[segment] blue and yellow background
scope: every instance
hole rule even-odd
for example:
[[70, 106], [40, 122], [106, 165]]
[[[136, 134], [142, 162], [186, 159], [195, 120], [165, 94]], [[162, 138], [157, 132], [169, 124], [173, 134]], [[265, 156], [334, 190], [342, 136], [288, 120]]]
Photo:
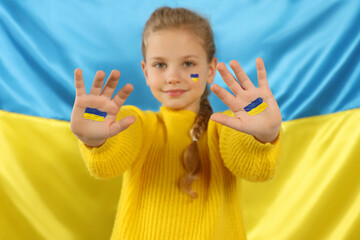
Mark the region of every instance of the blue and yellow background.
[[[188, 7], [208, 17], [214, 29], [218, 60], [227, 64], [233, 59], [238, 60], [252, 80], [256, 82], [255, 58], [260, 57], [264, 59], [270, 85], [282, 112], [285, 137], [281, 164], [274, 179], [265, 183], [251, 183], [239, 180], [243, 187], [244, 218], [249, 240], [275, 239], [280, 240], [314, 239], [319, 240], [360, 239], [360, 0], [297, 0], [261, 0], [197, 1], [191, 0], [131, 1], [67, 0], [59, 1], [1, 0], [0, 5], [0, 239], [108, 239], [111, 232], [121, 186], [121, 178], [106, 181], [93, 179], [88, 173], [79, 153], [76, 139], [70, 130], [69, 121], [75, 96], [73, 73], [76, 67], [83, 70], [86, 87], [89, 92], [96, 70], [104, 70], [107, 75], [114, 69], [119, 69], [122, 75], [118, 89], [126, 83], [131, 83], [136, 87], [126, 103], [157, 111], [159, 106], [146, 85], [141, 68], [141, 36], [143, 25], [153, 10], [162, 5]], [[212, 94], [211, 101], [215, 111], [225, 110], [226, 106]], [[218, 73], [214, 82], [225, 86]]]

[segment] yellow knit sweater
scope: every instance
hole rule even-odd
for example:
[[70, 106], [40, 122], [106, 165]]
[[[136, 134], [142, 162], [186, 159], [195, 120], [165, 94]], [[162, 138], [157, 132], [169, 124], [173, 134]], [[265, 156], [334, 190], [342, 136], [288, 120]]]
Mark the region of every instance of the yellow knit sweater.
[[242, 212], [240, 204], [240, 179], [246, 179], [252, 181], [264, 181], [272, 178], [278, 162], [281, 145], [281, 137], [273, 144], [262, 144], [249, 135], [234, 130], [209, 120], [207, 132], [198, 140], [199, 156], [210, 161], [211, 177], [207, 201], [204, 197], [204, 180], [202, 176], [191, 185], [200, 196], [194, 200], [179, 190], [178, 180], [186, 173], [182, 165], [181, 157], [183, 152], [191, 142], [190, 130], [197, 114], [186, 110], [176, 111], [162, 106], [158, 113], [147, 111], [142, 111], [132, 105], [121, 108], [117, 119], [133, 114], [137, 121], [126, 130], [114, 137], [109, 139], [101, 146], [97, 148], [90, 148], [80, 142], [80, 149], [86, 164], [91, 174], [100, 178], [110, 178], [123, 175], [123, 182], [119, 205], [111, 239], [132, 240], [136, 239], [163, 240], [177, 239], [192, 240], [207, 240], [214, 239], [235, 240], [246, 239], [242, 218]]

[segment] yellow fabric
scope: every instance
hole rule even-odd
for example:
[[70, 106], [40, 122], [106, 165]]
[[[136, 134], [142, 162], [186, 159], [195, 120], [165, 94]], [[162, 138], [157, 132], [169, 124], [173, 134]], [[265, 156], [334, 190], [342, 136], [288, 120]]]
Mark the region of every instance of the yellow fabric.
[[[175, 111], [168, 108], [162, 107], [159, 113], [149, 112], [143, 112], [136, 108], [128, 106], [119, 112], [118, 118], [130, 115], [136, 116], [136, 123], [123, 132], [108, 140], [101, 146], [97, 148], [90, 148], [80, 142], [81, 151], [90, 172], [97, 177], [109, 178], [118, 176], [124, 172], [122, 191], [116, 220], [113, 232], [112, 239], [130, 240], [137, 239], [150, 239], [163, 240], [174, 239], [235, 240], [246, 239], [243, 227], [242, 215], [240, 203], [240, 188], [237, 184], [239, 178], [243, 178], [255, 181], [264, 181], [273, 177], [277, 164], [281, 147], [281, 139], [274, 144], [262, 144], [253, 137], [236, 131], [211, 121], [208, 125], [207, 134], [203, 134], [198, 141], [198, 146], [201, 158], [210, 160], [211, 176], [210, 186], [207, 190], [203, 176], [193, 183], [193, 190], [199, 194], [199, 199], [191, 200], [188, 195], [179, 190], [178, 182], [180, 178], [186, 174], [181, 161], [182, 154], [192, 141], [190, 130], [194, 122], [196, 114], [190, 111]], [[209, 193], [209, 198], [205, 199], [205, 193]]]
[[109, 239], [115, 217], [116, 206], [119, 196], [118, 190], [121, 186], [122, 178], [111, 181], [99, 181], [90, 176], [83, 163], [75, 136], [70, 131], [69, 122], [46, 119], [0, 111], [0, 239], [9, 240], [25, 239], [30, 240], [47, 239], [56, 240], [79, 239]]
[[[272, 181], [261, 183], [252, 183], [242, 180], [242, 193], [244, 222], [249, 240], [275, 239], [280, 240], [356, 240], [360, 235], [360, 179], [359, 175], [360, 163], [360, 109], [292, 121], [283, 123], [284, 134], [282, 155], [279, 167]], [[121, 178], [115, 178], [111, 180], [97, 180], [89, 175], [81, 158], [76, 139], [71, 132], [68, 122], [37, 118], [0, 111], [0, 239], [25, 239], [29, 240], [48, 239], [56, 240], [73, 239], [109, 239], [115, 218]]]
[[283, 152], [280, 164], [274, 179], [269, 182], [258, 184], [243, 181], [244, 219], [250, 240], [274, 239], [279, 240], [340, 240], [351, 240], [360, 239], [360, 108], [355, 110], [291, 121], [283, 123], [284, 131]]

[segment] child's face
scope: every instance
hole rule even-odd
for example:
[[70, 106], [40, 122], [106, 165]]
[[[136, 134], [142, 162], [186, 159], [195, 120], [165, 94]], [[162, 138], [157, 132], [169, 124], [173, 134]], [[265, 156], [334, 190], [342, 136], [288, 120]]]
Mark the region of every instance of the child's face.
[[[198, 113], [200, 106], [200, 99], [205, 89], [207, 83], [211, 84], [214, 78], [216, 69], [216, 59], [214, 58], [209, 64], [207, 60], [207, 55], [199, 40], [187, 31], [182, 29], [171, 29], [152, 33], [148, 36], [145, 57], [146, 62], [142, 61], [142, 66], [147, 84], [150, 88], [155, 98], [162, 103], [162, 105], [173, 109], [184, 110], [189, 110]], [[190, 74], [198, 74], [198, 80], [192, 78]]]

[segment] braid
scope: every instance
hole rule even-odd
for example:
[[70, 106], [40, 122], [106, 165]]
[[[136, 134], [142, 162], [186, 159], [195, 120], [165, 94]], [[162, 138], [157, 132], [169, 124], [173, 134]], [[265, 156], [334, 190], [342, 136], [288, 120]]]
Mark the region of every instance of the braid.
[[207, 129], [208, 122], [211, 115], [213, 111], [208, 100], [209, 91], [207, 87], [204, 93], [201, 98], [200, 106], [200, 110], [195, 120], [195, 122], [191, 130], [191, 136], [193, 137], [193, 141], [185, 151], [183, 159], [183, 164], [188, 173], [181, 178], [180, 183], [180, 189], [191, 197], [196, 199], [199, 195], [193, 191], [191, 187], [192, 183], [200, 177], [200, 171], [202, 171], [205, 178], [206, 189], [208, 189], [209, 184], [210, 180], [210, 165], [208, 161], [204, 162], [205, 160], [200, 159], [198, 150], [197, 141], [200, 137]]

